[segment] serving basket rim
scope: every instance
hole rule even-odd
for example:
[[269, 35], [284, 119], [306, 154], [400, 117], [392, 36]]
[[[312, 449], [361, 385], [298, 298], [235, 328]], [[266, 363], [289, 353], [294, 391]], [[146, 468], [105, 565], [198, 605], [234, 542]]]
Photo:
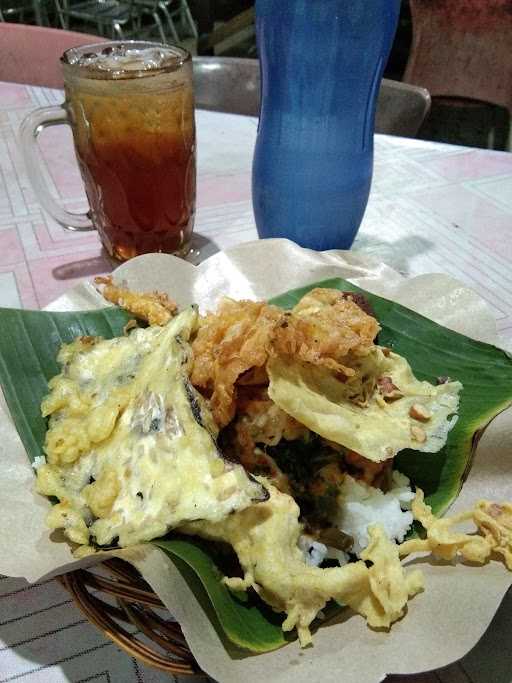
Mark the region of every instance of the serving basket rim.
[[164, 604], [133, 566], [117, 557], [103, 561], [94, 567], [95, 571], [88, 569], [78, 569], [59, 576], [58, 581], [70, 594], [75, 604], [96, 628], [131, 657], [168, 674], [182, 676], [206, 676], [197, 663], [188, 646], [180, 626], [171, 616]]

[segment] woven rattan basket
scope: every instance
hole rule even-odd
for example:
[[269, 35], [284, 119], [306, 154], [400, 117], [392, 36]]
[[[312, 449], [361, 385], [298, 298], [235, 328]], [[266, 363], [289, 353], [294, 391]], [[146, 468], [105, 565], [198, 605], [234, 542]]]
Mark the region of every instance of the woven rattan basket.
[[110, 639], [131, 656], [147, 664], [170, 674], [183, 676], [204, 675], [197, 664], [187, 645], [180, 627], [171, 617], [162, 602], [132, 566], [118, 559], [113, 559], [102, 563], [100, 571], [80, 570], [69, 573], [59, 578], [60, 582], [71, 594], [77, 605], [90, 621], [96, 626]]

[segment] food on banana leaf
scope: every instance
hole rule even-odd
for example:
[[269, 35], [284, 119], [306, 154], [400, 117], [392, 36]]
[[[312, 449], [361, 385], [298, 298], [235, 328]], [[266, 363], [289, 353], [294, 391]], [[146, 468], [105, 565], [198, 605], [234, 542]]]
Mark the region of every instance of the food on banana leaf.
[[[420, 570], [405, 570], [399, 559], [418, 550], [483, 562], [493, 553], [501, 554], [510, 568], [512, 555], [510, 506], [481, 502], [471, 514], [450, 520], [437, 519], [423, 502], [423, 492], [392, 466], [395, 455], [407, 448], [427, 454], [441, 450], [456, 420], [462, 384], [455, 378], [435, 385], [415, 378], [407, 359], [378, 343], [379, 324], [364, 301], [349, 293], [319, 288], [309, 291], [290, 312], [263, 302], [222, 300], [217, 310], [200, 317], [194, 307], [177, 314], [171, 301], [159, 293], [139, 295], [102, 280], [104, 297], [150, 322], [150, 327], [127, 329], [124, 338], [79, 338], [58, 353], [62, 372], [52, 379], [41, 410], [49, 419], [45, 448], [46, 461], [37, 468], [37, 490], [58, 499], [49, 516], [50, 528], [62, 528], [81, 556], [104, 547], [123, 547], [176, 532], [232, 546], [241, 571], [223, 579], [233, 590], [251, 590], [285, 617], [282, 629], [296, 629], [302, 646], [311, 642], [310, 626], [329, 600], [337, 600], [365, 617], [370, 627], [387, 628], [404, 614], [408, 600], [424, 588]], [[451, 525], [471, 517], [479, 533], [473, 537], [451, 531]], [[425, 526], [427, 538], [404, 540], [415, 519]]]

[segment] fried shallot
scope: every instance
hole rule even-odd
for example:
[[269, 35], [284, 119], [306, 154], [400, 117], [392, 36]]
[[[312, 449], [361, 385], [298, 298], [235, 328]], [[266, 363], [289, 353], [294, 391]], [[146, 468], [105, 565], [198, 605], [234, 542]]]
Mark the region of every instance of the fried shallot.
[[269, 349], [276, 325], [284, 318], [283, 310], [263, 302], [243, 301], [234, 301], [225, 297], [221, 302], [216, 313], [210, 313], [201, 319], [197, 335], [192, 345], [194, 359], [191, 377], [192, 383], [210, 398], [210, 405], [216, 422], [221, 429], [231, 421], [235, 414], [237, 390], [235, 384], [242, 375], [253, 368], [264, 368], [269, 354]]
[[374, 346], [374, 340], [380, 329], [376, 319], [369, 315], [347, 294], [333, 289], [315, 288], [302, 298], [276, 330], [272, 345], [272, 355], [286, 356], [315, 365], [325, 366], [347, 378], [355, 375], [356, 371], [352, 366], [353, 360], [367, 355]]

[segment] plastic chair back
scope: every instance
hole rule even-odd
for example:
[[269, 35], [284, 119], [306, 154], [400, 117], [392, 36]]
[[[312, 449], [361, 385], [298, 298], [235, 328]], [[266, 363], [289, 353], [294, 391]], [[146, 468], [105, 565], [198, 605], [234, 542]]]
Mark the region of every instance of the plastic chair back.
[[403, 137], [415, 137], [430, 109], [431, 101], [429, 91], [423, 88], [383, 78], [378, 100], [375, 125], [376, 132]]
[[58, 29], [11, 23], [0, 23], [0, 81], [14, 82], [53, 88], [63, 88], [63, 78], [59, 59], [63, 52], [69, 48], [94, 43], [104, 42], [105, 38], [97, 36]]
[[193, 64], [195, 101], [197, 108], [229, 113], [258, 116], [259, 112], [260, 92], [260, 73], [258, 60], [242, 58], [218, 57], [193, 57]]
[[[221, 57], [193, 57], [196, 108], [222, 112], [258, 116], [260, 100], [260, 74], [258, 60], [252, 59]], [[409, 136], [416, 135], [430, 107], [430, 97], [428, 92], [423, 88], [384, 79], [380, 91], [376, 119], [376, 132], [394, 135]]]

